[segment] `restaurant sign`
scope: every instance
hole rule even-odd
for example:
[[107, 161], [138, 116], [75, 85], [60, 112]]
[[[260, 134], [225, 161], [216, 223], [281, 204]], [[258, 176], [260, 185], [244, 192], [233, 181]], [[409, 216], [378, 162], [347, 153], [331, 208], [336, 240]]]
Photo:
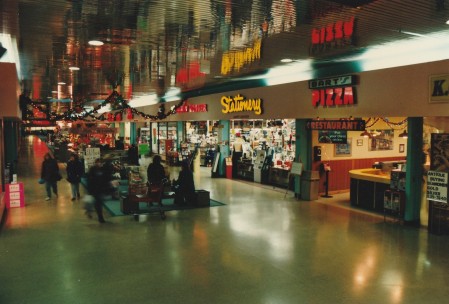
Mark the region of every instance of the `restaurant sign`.
[[366, 124], [364, 120], [309, 120], [306, 124], [306, 128], [310, 130], [335, 130], [356, 131], [361, 131], [365, 130], [365, 126]]
[[233, 97], [229, 96], [223, 96], [221, 99], [222, 113], [227, 114], [227, 113], [246, 112], [253, 112], [257, 115], [261, 115], [263, 111], [262, 104], [262, 99], [259, 98], [255, 99], [247, 99], [239, 94]]
[[312, 89], [312, 105], [315, 107], [321, 106], [326, 107], [341, 106], [352, 105], [356, 103], [355, 94], [355, 89], [353, 86], [356, 82], [356, 77], [353, 75], [349, 75], [343, 76], [329, 78], [310, 80], [309, 83], [309, 88]]

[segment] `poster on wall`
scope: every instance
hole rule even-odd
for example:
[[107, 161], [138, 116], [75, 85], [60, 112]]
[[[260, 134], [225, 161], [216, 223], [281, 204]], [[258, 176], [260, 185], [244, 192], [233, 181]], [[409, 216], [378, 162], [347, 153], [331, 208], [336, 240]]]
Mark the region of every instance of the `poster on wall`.
[[390, 129], [392, 130], [379, 130], [374, 132], [374, 133], [369, 140], [369, 151], [378, 151], [393, 150], [394, 146], [394, 130]]
[[432, 133], [431, 136], [430, 162], [430, 170], [436, 171], [449, 172], [449, 134], [445, 133]]
[[346, 143], [340, 144], [335, 144], [335, 156], [351, 156], [352, 140], [351, 138], [348, 138]]
[[431, 200], [446, 203], [448, 202], [447, 198], [448, 180], [448, 173], [446, 172], [432, 171], [428, 171], [427, 178], [427, 200]]
[[347, 144], [347, 131], [343, 131], [335, 130], [336, 131], [328, 130], [319, 130], [318, 133], [318, 142], [321, 143]]

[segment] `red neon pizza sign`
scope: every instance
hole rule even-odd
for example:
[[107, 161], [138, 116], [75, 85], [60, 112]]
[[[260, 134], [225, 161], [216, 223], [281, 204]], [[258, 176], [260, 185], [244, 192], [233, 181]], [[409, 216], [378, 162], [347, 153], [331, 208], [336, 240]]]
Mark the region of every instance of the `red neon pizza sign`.
[[350, 39], [352, 37], [354, 30], [354, 26], [355, 18], [351, 17], [349, 21], [338, 21], [334, 23], [328, 24], [327, 26], [320, 28], [316, 28], [312, 29], [311, 37], [312, 45], [317, 45], [346, 40]]
[[340, 87], [338, 88], [329, 88], [318, 90], [312, 90], [312, 105], [315, 107], [321, 106], [325, 107], [344, 106], [353, 105], [355, 104], [354, 95], [354, 87]]

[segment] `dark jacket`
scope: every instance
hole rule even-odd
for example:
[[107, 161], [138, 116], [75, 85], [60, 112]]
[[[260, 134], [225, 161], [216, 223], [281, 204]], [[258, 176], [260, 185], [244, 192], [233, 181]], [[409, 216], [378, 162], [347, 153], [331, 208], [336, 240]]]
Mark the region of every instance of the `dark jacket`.
[[67, 180], [71, 183], [79, 183], [84, 172], [83, 164], [79, 160], [75, 159], [76, 160], [70, 160], [68, 161], [66, 171], [67, 169]]
[[185, 195], [187, 195], [195, 193], [195, 188], [193, 175], [192, 171], [188, 170], [181, 170], [177, 179], [176, 184], [180, 186], [178, 186], [179, 191], [183, 193]]
[[159, 163], [152, 163], [148, 166], [147, 173], [147, 177], [149, 184], [157, 185], [162, 184], [162, 180], [166, 177], [164, 167]]
[[50, 159], [45, 159], [42, 164], [41, 174], [41, 178], [48, 182], [55, 182], [60, 180], [61, 178], [57, 161], [53, 158], [48, 158]]
[[110, 181], [111, 183], [111, 176], [108, 175], [106, 170], [101, 166], [93, 165], [89, 170], [87, 176], [87, 188], [90, 195], [94, 196], [110, 194], [111, 186]]

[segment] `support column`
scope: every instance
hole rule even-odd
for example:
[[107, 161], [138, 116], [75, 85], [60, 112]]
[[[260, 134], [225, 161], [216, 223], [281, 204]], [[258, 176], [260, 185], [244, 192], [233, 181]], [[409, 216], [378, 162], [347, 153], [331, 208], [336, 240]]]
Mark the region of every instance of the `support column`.
[[229, 144], [230, 136], [230, 124], [229, 120], [220, 120], [219, 123], [220, 128], [218, 134], [218, 139], [220, 152], [219, 167], [219, 176], [223, 177], [224, 176], [226, 175], [226, 167], [225, 158], [230, 156], [230, 142]]
[[[312, 142], [311, 131], [306, 128], [307, 119], [296, 119], [295, 124], [296, 129], [295, 152], [295, 162], [301, 161], [303, 165], [303, 170], [311, 170], [312, 164], [312, 157], [311, 150]], [[300, 186], [300, 176], [295, 176], [295, 194], [298, 198], [301, 191]]]
[[185, 137], [184, 139], [185, 133], [184, 129], [185, 127], [185, 123], [182, 121], [178, 121], [177, 124], [177, 139], [176, 148], [179, 153], [181, 153], [181, 148], [180, 146], [181, 142], [185, 141]]
[[130, 125], [130, 143], [133, 144], [137, 144], [137, 133], [136, 124], [135, 122], [131, 122]]
[[423, 172], [422, 154], [423, 140], [423, 117], [410, 117], [409, 116], [407, 126], [408, 137], [407, 144], [406, 182], [406, 188], [405, 190], [406, 198], [404, 220], [407, 223], [414, 225], [419, 225], [421, 195]]

